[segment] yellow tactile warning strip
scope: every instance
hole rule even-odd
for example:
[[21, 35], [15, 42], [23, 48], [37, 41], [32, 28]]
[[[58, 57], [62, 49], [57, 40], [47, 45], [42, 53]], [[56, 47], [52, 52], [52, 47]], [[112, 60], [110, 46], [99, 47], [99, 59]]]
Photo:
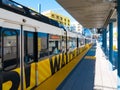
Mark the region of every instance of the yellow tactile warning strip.
[[[68, 75], [72, 70], [78, 63], [87, 52], [89, 50], [87, 47], [87, 49], [83, 51], [80, 55], [75, 58], [60, 70], [57, 72], [52, 76], [44, 82], [39, 85], [41, 86], [39, 86], [34, 90], [56, 90], [56, 89], [60, 84]], [[88, 47], [91, 48], [91, 47], [92, 46]]]
[[86, 56], [83, 58], [90, 60], [96, 60], [96, 57], [94, 56]]

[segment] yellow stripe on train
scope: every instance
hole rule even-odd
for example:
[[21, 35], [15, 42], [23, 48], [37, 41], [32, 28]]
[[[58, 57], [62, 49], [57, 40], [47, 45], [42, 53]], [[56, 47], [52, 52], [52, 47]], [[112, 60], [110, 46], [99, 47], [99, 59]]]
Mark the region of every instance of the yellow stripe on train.
[[51, 72], [50, 67], [49, 58], [46, 59], [41, 61], [40, 60], [37, 64], [38, 76], [38, 84], [40, 84], [41, 83], [49, 77], [51, 76]]
[[[35, 71], [36, 73], [35, 68], [35, 63], [32, 63], [30, 66], [30, 77], [29, 74], [28, 74], [29, 75], [23, 78], [25, 78], [24, 81], [25, 79], [24, 83], [25, 81], [24, 85], [25, 87], [24, 88], [25, 90], [29, 90], [33, 88], [33, 86], [34, 88], [36, 83], [34, 82], [36, 82], [36, 78], [35, 73], [36, 75]], [[26, 84], [28, 84], [29, 83], [31, 84], [27, 86]], [[27, 81], [30, 79], [30, 82]], [[27, 75], [26, 73], [23, 74], [26, 74]], [[28, 79], [26, 79], [27, 77]], [[26, 75], [24, 75], [24, 76], [25, 76]], [[28, 77], [29, 77], [29, 78], [28, 78]]]

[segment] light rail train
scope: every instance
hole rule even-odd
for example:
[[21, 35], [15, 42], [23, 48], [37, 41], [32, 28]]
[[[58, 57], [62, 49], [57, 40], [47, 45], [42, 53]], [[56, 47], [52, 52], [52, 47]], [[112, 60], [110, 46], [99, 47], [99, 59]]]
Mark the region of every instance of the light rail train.
[[92, 42], [91, 38], [86, 38], [78, 33], [74, 33], [64, 29], [58, 22], [51, 19], [42, 15], [41, 14], [22, 5], [10, 0], [0, 0], [0, 90], [29, 90], [39, 85], [46, 80], [71, 61], [82, 52], [86, 49], [86, 44], [91, 44]]

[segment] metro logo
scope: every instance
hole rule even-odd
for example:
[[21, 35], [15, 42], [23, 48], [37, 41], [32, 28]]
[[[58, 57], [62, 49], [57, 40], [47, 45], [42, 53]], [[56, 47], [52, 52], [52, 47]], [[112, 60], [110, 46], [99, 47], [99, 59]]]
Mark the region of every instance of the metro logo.
[[64, 56], [64, 54], [61, 55], [61, 53], [57, 58], [57, 54], [54, 58], [52, 57], [49, 59], [50, 63], [50, 67], [52, 75], [56, 72], [61, 68], [64, 66], [65, 66], [65, 65], [67, 62]]
[[[0, 78], [0, 90], [20, 90], [20, 68], [15, 69], [14, 71], [2, 72]], [[24, 69], [25, 73], [25, 78], [24, 76], [25, 81], [23, 82], [25, 87], [24, 88], [25, 90], [29, 90], [35, 86], [35, 71], [32, 72], [32, 70], [35, 70], [35, 64], [34, 63], [30, 65], [26, 65], [25, 67], [25, 71]]]
[[[3, 71], [2, 76], [0, 81], [3, 81], [1, 82], [0, 83], [0, 90], [7, 90], [9, 87], [9, 90], [18, 90], [20, 82], [20, 78], [18, 73], [14, 71], [10, 71], [8, 72], [4, 72]], [[10, 82], [9, 83], [9, 81], [10, 81]], [[2, 83], [3, 83], [4, 84], [2, 84]], [[3, 85], [3, 88], [2, 86]]]
[[55, 57], [54, 61], [51, 57], [50, 60], [50, 66], [52, 74], [52, 75], [60, 69], [60, 59], [57, 59], [57, 57]]

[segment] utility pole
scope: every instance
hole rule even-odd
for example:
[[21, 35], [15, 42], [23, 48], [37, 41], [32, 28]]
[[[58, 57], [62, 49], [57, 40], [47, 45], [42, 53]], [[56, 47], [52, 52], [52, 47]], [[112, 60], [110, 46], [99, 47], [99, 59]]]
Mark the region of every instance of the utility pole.
[[41, 13], [41, 4], [38, 4], [38, 12]]

